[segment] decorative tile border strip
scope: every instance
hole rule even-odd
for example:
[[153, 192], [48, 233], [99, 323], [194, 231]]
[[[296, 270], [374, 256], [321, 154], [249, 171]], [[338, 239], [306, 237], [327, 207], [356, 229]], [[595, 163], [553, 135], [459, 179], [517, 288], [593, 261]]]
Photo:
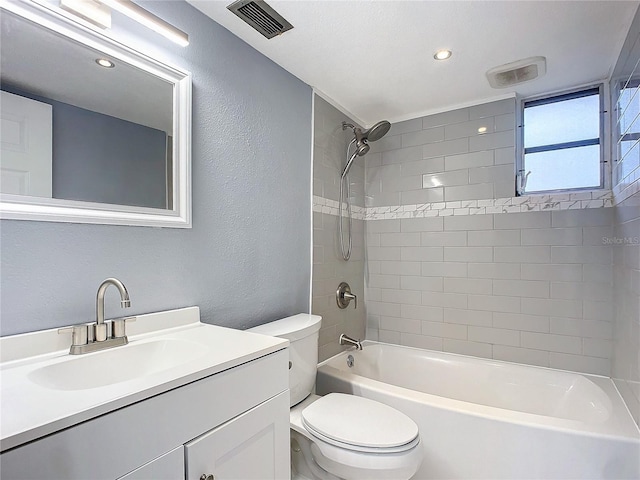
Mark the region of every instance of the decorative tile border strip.
[[[551, 211], [613, 207], [613, 193], [608, 190], [596, 190], [572, 193], [548, 195], [537, 195], [481, 200], [470, 200], [394, 206], [368, 207], [352, 207], [354, 219], [375, 220], [406, 218], [419, 218], [443, 216], [457, 216], [544, 211]], [[313, 196], [313, 211], [334, 215], [338, 215], [339, 209], [339, 202], [321, 197]]]
[[[339, 212], [339, 202], [334, 200], [314, 195], [313, 198], [313, 211], [338, 216]], [[365, 207], [357, 206], [352, 206], [352, 218], [358, 220], [365, 220], [365, 214], [366, 210]], [[342, 206], [345, 210], [346, 213], [346, 207]]]

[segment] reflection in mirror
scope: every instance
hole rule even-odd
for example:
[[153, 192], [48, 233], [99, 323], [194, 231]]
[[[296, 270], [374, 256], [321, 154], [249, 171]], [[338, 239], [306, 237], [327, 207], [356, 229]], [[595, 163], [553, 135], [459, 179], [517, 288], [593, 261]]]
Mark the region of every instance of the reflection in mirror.
[[613, 149], [613, 185], [620, 185], [624, 188], [633, 182], [633, 175], [640, 167], [640, 60], [640, 11], [634, 19], [612, 75], [611, 86], [612, 103], [614, 111], [612, 118], [612, 124], [614, 136], [617, 140]]
[[[80, 212], [87, 209], [112, 210], [135, 216], [151, 215], [153, 226], [164, 216], [175, 217], [168, 222], [174, 226], [189, 226], [188, 172], [189, 142], [190, 78], [187, 74], [143, 56], [84, 27], [69, 25], [69, 21], [39, 7], [20, 7], [1, 10], [0, 110], [2, 119], [1, 138], [0, 188], [3, 218], [17, 218], [6, 215], [8, 204], [67, 206]], [[116, 221], [108, 214], [109, 219], [103, 223], [146, 224], [138, 221]], [[56, 17], [58, 29], [45, 28], [51, 25], [48, 16]], [[95, 214], [90, 223], [102, 223]], [[78, 218], [63, 221], [83, 221]]]

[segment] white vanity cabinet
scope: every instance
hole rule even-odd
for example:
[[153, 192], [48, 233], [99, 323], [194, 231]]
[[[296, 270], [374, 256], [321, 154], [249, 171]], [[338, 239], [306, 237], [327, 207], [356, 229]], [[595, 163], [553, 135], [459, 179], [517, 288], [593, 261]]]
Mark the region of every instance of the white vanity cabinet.
[[[288, 350], [282, 349], [207, 377], [193, 380], [185, 379], [185, 385], [137, 402], [135, 397], [129, 405], [4, 452], [0, 456], [0, 469], [3, 480], [63, 479], [68, 480], [159, 480], [200, 479], [203, 474], [213, 475], [216, 480], [237, 479], [289, 479], [289, 421]], [[42, 406], [46, 408], [47, 398], [41, 398]]]

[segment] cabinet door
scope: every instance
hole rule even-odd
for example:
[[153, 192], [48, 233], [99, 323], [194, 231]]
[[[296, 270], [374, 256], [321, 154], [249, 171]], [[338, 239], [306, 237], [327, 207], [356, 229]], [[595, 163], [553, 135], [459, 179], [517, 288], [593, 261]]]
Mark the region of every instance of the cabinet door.
[[119, 478], [118, 480], [184, 480], [185, 476], [184, 453], [184, 447], [181, 446], [173, 450], [140, 467], [129, 473]]
[[289, 444], [289, 392], [288, 390], [186, 444], [187, 480], [195, 480], [212, 475], [215, 480], [253, 480], [290, 479]]

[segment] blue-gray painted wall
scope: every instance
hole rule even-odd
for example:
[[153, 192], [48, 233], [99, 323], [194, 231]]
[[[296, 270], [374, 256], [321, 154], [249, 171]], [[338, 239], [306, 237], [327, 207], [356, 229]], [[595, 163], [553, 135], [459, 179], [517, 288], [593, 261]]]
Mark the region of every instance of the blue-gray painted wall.
[[166, 209], [167, 190], [166, 185], [167, 164], [166, 159], [167, 134], [163, 131], [40, 96], [10, 85], [1, 84], [2, 90], [51, 105], [52, 109], [52, 198]]
[[166, 156], [167, 134], [162, 131], [55, 101], [53, 108], [53, 197], [66, 199], [157, 208], [166, 208], [167, 191], [166, 186], [167, 160]]
[[[96, 289], [104, 277], [117, 276], [128, 286], [132, 300], [131, 314], [195, 305], [201, 306], [203, 322], [244, 328], [295, 313], [308, 311], [310, 272], [310, 181], [312, 89], [183, 1], [160, 2], [141, 2], [141, 5], [190, 34], [190, 46], [182, 48], [114, 12], [112, 35], [193, 73], [193, 229], [183, 229], [90, 225], [3, 220], [0, 224], [0, 334], [7, 335], [93, 320]], [[123, 315], [115, 291], [107, 291], [106, 317]]]

